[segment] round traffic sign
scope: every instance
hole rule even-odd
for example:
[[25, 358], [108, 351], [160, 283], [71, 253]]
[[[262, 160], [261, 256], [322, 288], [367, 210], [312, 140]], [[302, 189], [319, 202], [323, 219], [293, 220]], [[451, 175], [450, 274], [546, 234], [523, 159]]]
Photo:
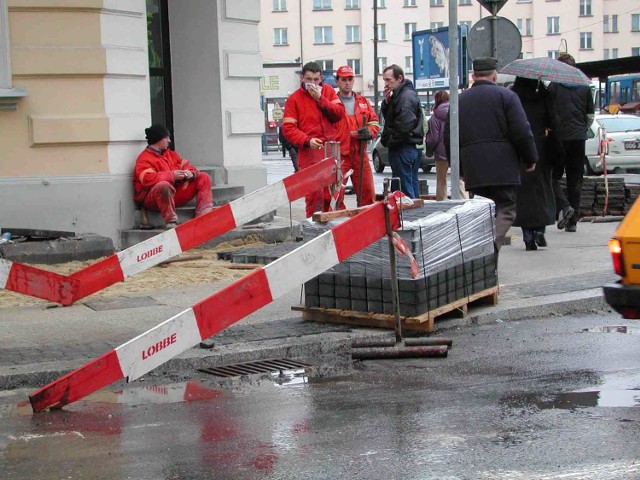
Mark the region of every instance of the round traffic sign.
[[503, 17], [495, 17], [495, 27], [497, 31], [497, 51], [495, 54], [492, 48], [492, 30], [494, 22], [491, 17], [485, 17], [473, 25], [468, 35], [467, 42], [469, 55], [472, 59], [480, 57], [495, 57], [498, 61], [498, 70], [519, 57], [522, 49], [522, 40], [521, 35], [517, 27], [510, 21]]

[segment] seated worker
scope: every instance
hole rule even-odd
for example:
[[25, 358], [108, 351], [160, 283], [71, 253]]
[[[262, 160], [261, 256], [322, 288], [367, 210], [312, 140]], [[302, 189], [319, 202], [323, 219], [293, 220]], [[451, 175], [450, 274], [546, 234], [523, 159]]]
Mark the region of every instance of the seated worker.
[[160, 211], [167, 228], [176, 228], [178, 218], [174, 207], [186, 204], [195, 196], [196, 200], [196, 217], [207, 213], [213, 209], [211, 181], [209, 176], [200, 172], [186, 160], [182, 158], [175, 152], [168, 149], [170, 142], [170, 133], [164, 125], [155, 124], [145, 130], [148, 147], [137, 157], [134, 174], [134, 201], [151, 210]]

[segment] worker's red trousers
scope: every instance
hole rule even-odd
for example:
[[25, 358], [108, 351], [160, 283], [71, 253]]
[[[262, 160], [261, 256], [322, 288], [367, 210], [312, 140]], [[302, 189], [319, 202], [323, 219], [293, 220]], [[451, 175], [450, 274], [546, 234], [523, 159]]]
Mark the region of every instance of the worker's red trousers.
[[[341, 171], [344, 176], [351, 168], [353, 172], [349, 178], [357, 195], [358, 195], [360, 172], [360, 154], [358, 149], [353, 147], [356, 142], [352, 142], [352, 147], [349, 155], [341, 155]], [[373, 174], [367, 153], [365, 151], [363, 161], [362, 196], [360, 202], [360, 206], [370, 205], [375, 202], [375, 192]], [[337, 205], [338, 210], [345, 209], [345, 203], [341, 202]]]
[[165, 222], [176, 222], [178, 217], [175, 210], [176, 206], [180, 206], [185, 204], [191, 200], [195, 195], [196, 199], [196, 208], [195, 215], [200, 216], [212, 210], [213, 206], [211, 183], [210, 177], [204, 173], [200, 173], [194, 181], [182, 182], [175, 185], [171, 183], [163, 181], [159, 182], [149, 189], [143, 203], [144, 207], [150, 210], [160, 211]]
[[[331, 198], [328, 187], [323, 188], [305, 195], [306, 213], [306, 217], [309, 218], [316, 212], [326, 212], [330, 211], [330, 204]], [[304, 147], [299, 150], [298, 160], [299, 166], [302, 169], [307, 168], [318, 163], [324, 159], [324, 149], [312, 149], [308, 147]]]

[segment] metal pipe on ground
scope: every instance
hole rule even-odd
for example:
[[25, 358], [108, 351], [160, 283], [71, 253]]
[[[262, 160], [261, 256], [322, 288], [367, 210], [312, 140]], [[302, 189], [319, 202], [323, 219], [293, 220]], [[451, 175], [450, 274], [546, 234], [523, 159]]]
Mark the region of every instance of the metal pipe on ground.
[[[396, 345], [395, 340], [390, 338], [383, 338], [381, 339], [371, 338], [352, 339], [352, 348], [383, 347], [392, 347]], [[444, 338], [405, 338], [403, 343], [407, 346], [452, 346], [452, 340]]]
[[447, 357], [448, 353], [448, 346], [418, 346], [412, 347], [401, 344], [391, 347], [377, 347], [357, 349], [352, 350], [352, 358], [361, 360], [370, 359], [410, 358], [437, 357]]

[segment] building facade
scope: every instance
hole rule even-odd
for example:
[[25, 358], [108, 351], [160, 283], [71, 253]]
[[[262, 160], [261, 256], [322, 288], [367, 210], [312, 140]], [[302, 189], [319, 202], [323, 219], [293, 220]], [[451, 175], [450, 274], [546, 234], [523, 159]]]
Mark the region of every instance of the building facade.
[[150, 73], [148, 20], [160, 6], [165, 13], [163, 28], [172, 52], [162, 79], [171, 83], [170, 116], [177, 150], [194, 164], [215, 170], [215, 182], [243, 185], [248, 192], [266, 184], [266, 172], [261, 163], [261, 136], [264, 131], [264, 116], [260, 107], [260, 84], [263, 63], [259, 49], [260, 0], [0, 0], [0, 137], [3, 147], [0, 153], [0, 227], [33, 228], [96, 233], [110, 237], [119, 245], [119, 231], [133, 227], [132, 173], [136, 157], [145, 146], [144, 129], [152, 123], [151, 101], [159, 84]]
[[[300, 63], [319, 61], [324, 68], [334, 69], [343, 64], [351, 65], [357, 75], [355, 89], [373, 98], [374, 55], [373, 42], [374, 37], [373, 0], [263, 0], [260, 33], [261, 50], [266, 64], [299, 59]], [[566, 42], [566, 49], [580, 62], [640, 55], [640, 4], [634, 0], [509, 0], [498, 13], [517, 26], [522, 36], [522, 54], [524, 58], [547, 56], [556, 57], [562, 41]], [[411, 35], [413, 31], [448, 26], [449, 0], [377, 0], [379, 86], [383, 68], [394, 63], [402, 66], [410, 79], [412, 70], [412, 52]], [[466, 24], [471, 28], [479, 19], [490, 15], [476, 0], [457, 0], [458, 24]]]

